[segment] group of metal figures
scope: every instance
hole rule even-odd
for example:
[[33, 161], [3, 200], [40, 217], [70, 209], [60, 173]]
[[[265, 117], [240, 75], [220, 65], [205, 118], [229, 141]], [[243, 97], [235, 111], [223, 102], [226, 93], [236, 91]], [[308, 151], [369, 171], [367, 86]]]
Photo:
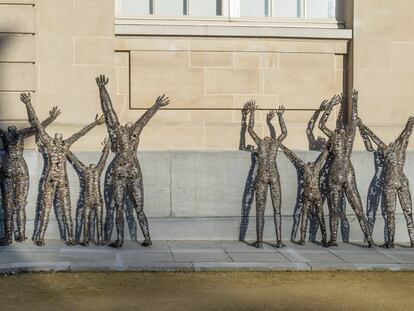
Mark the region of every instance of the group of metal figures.
[[[329, 100], [325, 100], [311, 118], [306, 131], [311, 149], [321, 151], [315, 162], [306, 163], [282, 143], [288, 133], [283, 118], [284, 106], [268, 113], [266, 119], [271, 137], [260, 138], [254, 131], [255, 112], [257, 108], [254, 101], [247, 102], [242, 109], [241, 132], [239, 149], [252, 153], [252, 164], [246, 184], [242, 205], [242, 216], [239, 239], [244, 241], [248, 224], [249, 213], [254, 195], [256, 199], [256, 241], [253, 245], [259, 248], [263, 247], [264, 213], [268, 188], [269, 188], [273, 207], [276, 235], [276, 247], [282, 247], [281, 228], [281, 200], [280, 179], [277, 167], [276, 158], [279, 147], [298, 171], [298, 203], [295, 209], [291, 240], [301, 245], [305, 244], [309, 218], [321, 229], [321, 246], [337, 246], [338, 227], [341, 219], [343, 240], [347, 242], [349, 231], [349, 225], [345, 211], [345, 198], [347, 199], [359, 222], [362, 232], [369, 247], [375, 246], [372, 236], [376, 213], [381, 201], [385, 225], [385, 242], [382, 246], [388, 248], [394, 247], [396, 201], [398, 196], [407, 224], [411, 247], [414, 247], [414, 235], [411, 198], [408, 180], [403, 170], [406, 159], [408, 142], [414, 126], [414, 117], [409, 118], [403, 131], [395, 141], [387, 145], [366, 126], [358, 116], [358, 92], [353, 90], [351, 102], [352, 108], [350, 120], [345, 124], [342, 110], [348, 98], [341, 96], [335, 96]], [[375, 173], [368, 191], [368, 199], [367, 216], [365, 216], [362, 201], [358, 191], [354, 169], [351, 160], [352, 151], [357, 128], [359, 129], [367, 150], [374, 153], [375, 165]], [[341, 105], [334, 129], [329, 129], [326, 125], [335, 105]], [[330, 237], [328, 241], [323, 211], [324, 200], [328, 200]], [[316, 139], [313, 132], [316, 121], [322, 111], [323, 113], [319, 121], [319, 128], [328, 138], [319, 137]], [[282, 133], [277, 137], [271, 121], [277, 113]], [[246, 145], [246, 129], [257, 146]], [[300, 239], [295, 241], [300, 218]], [[314, 226], [313, 239], [315, 235], [315, 224]]]
[[[143, 246], [151, 246], [151, 241], [147, 218], [144, 212], [144, 194], [142, 174], [137, 155], [140, 136], [144, 127], [160, 108], [169, 104], [169, 99], [163, 95], [157, 98], [154, 105], [149, 109], [134, 123], [120, 124], [106, 87], [108, 80], [102, 75], [95, 79], [98, 86], [103, 116], [96, 116], [94, 121], [65, 140], [60, 133], [50, 136], [44, 129], [60, 115], [60, 111], [56, 106], [51, 110], [48, 118], [41, 123], [31, 103], [30, 94], [21, 94], [21, 100], [26, 106], [30, 127], [20, 130], [11, 125], [7, 131], [0, 130], [5, 153], [0, 172], [4, 219], [4, 238], [0, 240], [0, 245], [10, 245], [12, 241], [21, 242], [26, 240], [26, 215], [25, 210], [29, 184], [29, 174], [27, 165], [23, 157], [24, 139], [34, 135], [44, 159], [44, 168], [39, 184], [39, 195], [32, 241], [39, 246], [45, 245], [45, 237], [51, 211], [53, 207], [62, 239], [67, 245], [80, 244], [86, 246], [91, 242], [98, 245], [108, 244], [113, 247], [121, 247], [124, 242], [124, 214], [127, 219], [132, 239], [136, 239], [136, 227], [133, 213], [134, 209], [144, 237]], [[295, 209], [291, 240], [295, 240], [300, 222], [300, 239], [297, 244], [305, 244], [309, 218], [314, 231], [320, 226], [323, 246], [336, 246], [339, 222], [341, 221], [342, 235], [345, 242], [349, 233], [349, 224], [346, 218], [345, 197], [354, 211], [369, 247], [375, 246], [372, 235], [376, 212], [381, 200], [383, 214], [386, 221], [385, 247], [394, 247], [396, 197], [398, 195], [406, 220], [412, 247], [414, 244], [414, 233], [412, 215], [412, 205], [408, 181], [403, 171], [408, 143], [414, 124], [414, 117], [410, 117], [404, 130], [395, 141], [387, 145], [366, 126], [358, 116], [358, 95], [355, 90], [352, 95], [352, 107], [351, 120], [345, 124], [341, 108], [338, 116], [335, 129], [329, 129], [326, 125], [334, 106], [344, 103], [347, 99], [340, 96], [324, 101], [311, 118], [307, 130], [311, 150], [320, 150], [320, 154], [314, 162], [305, 162], [283, 144], [288, 132], [283, 118], [284, 107], [268, 112], [266, 120], [271, 136], [262, 138], [254, 131], [256, 105], [254, 101], [247, 102], [242, 109], [241, 133], [239, 149], [252, 153], [252, 164], [244, 193], [240, 240], [244, 240], [252, 201], [256, 197], [256, 229], [257, 237], [254, 247], [263, 248], [264, 219], [268, 188], [270, 192], [273, 207], [276, 236], [276, 247], [283, 247], [281, 207], [282, 203], [281, 184], [276, 160], [279, 147], [296, 168], [298, 175], [298, 200]], [[351, 156], [357, 127], [368, 151], [374, 152], [376, 171], [369, 189], [367, 218], [358, 191]], [[95, 127], [106, 123], [109, 139], [104, 139], [102, 153], [98, 163], [86, 165], [70, 151], [71, 145]], [[72, 218], [68, 175], [66, 164], [67, 159], [79, 175], [81, 189], [76, 212], [75, 233]], [[101, 192], [101, 179], [110, 151], [115, 155], [106, 172], [104, 198]], [[323, 210], [324, 200], [328, 200], [330, 236], [328, 240]], [[322, 111], [318, 127], [328, 138], [315, 138], [313, 132], [316, 121]], [[277, 115], [281, 133], [277, 136], [271, 120]], [[257, 146], [246, 145], [246, 130]], [[114, 225], [114, 213], [117, 238], [114, 242], [110, 242]], [[102, 216], [106, 205], [106, 219]]]
[[[106, 88], [108, 81], [103, 75], [95, 79], [99, 89], [103, 116], [95, 118], [93, 122], [68, 138], [63, 140], [62, 134], [56, 133], [52, 138], [44, 129], [59, 116], [60, 111], [56, 106], [51, 110], [47, 119], [40, 123], [31, 101], [30, 94], [21, 94], [21, 100], [26, 106], [30, 127], [19, 131], [13, 126], [0, 133], [3, 143], [5, 154], [0, 173], [2, 198], [4, 214], [4, 237], [0, 240], [0, 245], [10, 245], [12, 241], [21, 242], [27, 239], [25, 232], [26, 222], [25, 209], [29, 185], [28, 167], [23, 157], [24, 139], [35, 134], [40, 153], [44, 156], [44, 167], [39, 186], [39, 197], [32, 240], [39, 246], [45, 245], [45, 239], [50, 213], [53, 206], [60, 231], [61, 239], [68, 245], [81, 244], [85, 246], [92, 242], [98, 245], [108, 244], [113, 247], [122, 247], [124, 240], [124, 203], [127, 196], [131, 200], [144, 236], [143, 246], [151, 245], [147, 219], [143, 210], [144, 199], [142, 176], [140, 167], [136, 153], [141, 132], [144, 127], [160, 107], [168, 105], [170, 100], [164, 96], [158, 97], [154, 105], [138, 120], [133, 124], [120, 125]], [[104, 123], [107, 127], [109, 139], [104, 141], [102, 154], [98, 164], [84, 165], [70, 150], [71, 145], [96, 126]], [[76, 213], [76, 227], [74, 235], [72, 220], [69, 183], [66, 165], [67, 160], [72, 164], [79, 176], [82, 191], [80, 196]], [[115, 153], [107, 174], [112, 203], [108, 204], [105, 225], [103, 218], [104, 202], [101, 191], [101, 178], [110, 150]], [[117, 240], [110, 243], [112, 233], [114, 211], [116, 213]]]

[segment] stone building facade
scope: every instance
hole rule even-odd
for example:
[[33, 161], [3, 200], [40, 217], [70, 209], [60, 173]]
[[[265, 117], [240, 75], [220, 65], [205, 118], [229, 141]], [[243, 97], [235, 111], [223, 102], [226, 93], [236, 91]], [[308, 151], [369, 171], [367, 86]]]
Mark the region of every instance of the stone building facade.
[[[187, 229], [197, 236], [193, 225], [195, 221], [207, 224], [199, 238], [207, 238], [211, 228], [218, 226], [221, 233], [213, 238], [236, 236], [230, 228], [237, 228], [241, 198], [250, 158], [237, 151], [240, 126], [240, 109], [246, 100], [255, 99], [261, 108], [275, 108], [281, 105], [293, 110], [285, 113], [289, 133], [285, 145], [296, 150], [308, 150], [305, 128], [312, 113], [325, 98], [355, 88], [360, 90], [360, 117], [386, 141], [395, 138], [413, 111], [411, 103], [414, 99], [414, 29], [411, 24], [414, 13], [414, 4], [406, 0], [354, 0], [275, 0], [169, 1], [163, 0], [0, 0], [0, 127], [12, 123], [22, 127], [28, 124], [24, 105], [19, 102], [19, 92], [34, 92], [35, 108], [43, 119], [54, 104], [60, 106], [62, 114], [47, 130], [51, 133], [58, 131], [67, 136], [89, 123], [100, 110], [98, 91], [94, 78], [102, 73], [110, 78], [109, 91], [122, 122], [135, 121], [154, 101], [156, 96], [164, 93], [171, 98], [171, 104], [155, 116], [144, 130], [141, 145], [146, 192], [146, 208], [154, 226], [161, 228], [168, 222], [179, 239]], [[100, 126], [74, 144], [73, 150], [93, 162], [101, 147], [100, 143], [106, 135], [105, 126]], [[41, 163], [33, 139], [26, 142], [27, 157], [32, 175], [28, 214], [32, 213]], [[286, 183], [282, 185], [285, 215], [288, 220], [295, 198], [295, 174], [281, 154]], [[355, 152], [361, 172], [372, 162], [371, 155]], [[257, 131], [264, 136], [267, 132], [263, 112], [258, 113]], [[362, 195], [366, 190], [371, 173], [360, 178]], [[356, 138], [355, 150], [363, 150], [362, 139]], [[72, 187], [73, 197], [77, 196], [76, 187]], [[155, 238], [164, 236], [161, 229]], [[156, 159], [156, 168], [150, 163]], [[255, 1], [261, 5], [250, 6]], [[313, 153], [305, 153], [312, 159]]]

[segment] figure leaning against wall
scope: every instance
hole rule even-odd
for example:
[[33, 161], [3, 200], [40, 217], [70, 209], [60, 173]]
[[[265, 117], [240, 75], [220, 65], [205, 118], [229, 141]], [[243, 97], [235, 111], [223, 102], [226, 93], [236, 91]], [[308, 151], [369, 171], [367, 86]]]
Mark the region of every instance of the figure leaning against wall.
[[33, 237], [33, 242], [39, 246], [44, 246], [45, 242], [45, 235], [49, 219], [50, 212], [53, 205], [57, 204], [60, 215], [56, 215], [57, 218], [61, 217], [64, 222], [66, 231], [64, 238], [67, 245], [74, 245], [73, 234], [73, 229], [69, 188], [69, 184], [66, 167], [66, 157], [72, 144], [87, 133], [96, 126], [104, 123], [103, 117], [98, 118], [96, 114], [95, 121], [84, 128], [67, 139], [63, 141], [62, 134], [56, 133], [54, 138], [48, 135], [39, 120], [31, 103], [30, 94], [21, 94], [21, 101], [26, 105], [29, 121], [37, 130], [39, 139], [42, 145], [43, 152], [46, 153], [47, 162], [45, 163], [46, 167], [42, 192], [41, 205], [39, 221], [39, 233], [34, 232]]
[[407, 149], [410, 136], [412, 133], [414, 125], [414, 117], [410, 116], [405, 127], [397, 139], [393, 142], [387, 145], [367, 127], [359, 119], [359, 126], [372, 140], [376, 144], [383, 154], [385, 158], [385, 173], [383, 189], [383, 193], [387, 217], [386, 221], [387, 227], [387, 239], [383, 246], [387, 248], [394, 248], [395, 226], [395, 215], [397, 194], [406, 220], [411, 247], [414, 247], [414, 233], [412, 211], [412, 202], [408, 179], [403, 171], [406, 160]]
[[322, 167], [328, 155], [328, 148], [326, 144], [316, 161], [305, 163], [288, 148], [281, 144], [280, 147], [288, 158], [290, 160], [297, 170], [301, 170], [303, 178], [302, 208], [301, 213], [301, 237], [297, 244], [301, 245], [305, 245], [306, 238], [308, 219], [311, 213], [317, 216], [321, 230], [322, 240], [321, 242], [322, 246], [328, 246], [327, 241], [326, 227], [324, 219], [322, 195], [320, 189], [320, 175]]
[[83, 241], [81, 244], [84, 246], [88, 246], [91, 240], [91, 236], [95, 236], [91, 231], [96, 231], [96, 241], [91, 241], [97, 245], [103, 245], [103, 200], [101, 192], [101, 176], [107, 160], [110, 146], [108, 141], [105, 139], [103, 143], [104, 148], [103, 148], [100, 160], [97, 164], [91, 164], [88, 166], [84, 165], [70, 150], [67, 155], [68, 160], [73, 166], [78, 173], [79, 178], [83, 180], [82, 184], [84, 185], [82, 202], [83, 204], [81, 214], [82, 212], [82, 218], [81, 225], [83, 222]]
[[276, 247], [283, 247], [281, 232], [281, 192], [280, 179], [277, 167], [276, 159], [279, 146], [287, 135], [287, 131], [283, 117], [284, 107], [280, 106], [276, 111], [281, 129], [281, 134], [276, 138], [274, 131], [271, 131], [271, 137], [266, 137], [262, 139], [254, 132], [254, 125], [255, 111], [257, 108], [253, 102], [250, 112], [248, 131], [257, 146], [258, 160], [258, 171], [256, 179], [256, 223], [257, 239], [253, 246], [263, 248], [264, 215], [266, 203], [268, 186], [270, 188], [271, 198], [274, 211], [274, 217], [276, 236]]
[[[137, 151], [140, 135], [144, 127], [160, 108], [169, 104], [169, 99], [163, 95], [157, 98], [155, 104], [139, 119], [133, 124], [129, 123], [121, 125], [113, 108], [110, 97], [105, 87], [108, 82], [104, 75], [100, 75], [96, 80], [100, 92], [101, 104], [107, 127], [112, 151], [116, 154], [111, 164], [112, 173], [111, 177], [116, 213], [117, 240], [109, 245], [113, 247], [122, 247], [124, 240], [124, 208], [126, 193], [130, 198], [136, 211], [138, 220], [144, 237], [143, 246], [148, 246], [152, 245], [149, 231], [147, 218], [144, 212], [144, 194], [142, 174], [137, 155]], [[105, 231], [111, 231], [112, 225], [112, 216], [114, 211], [107, 209], [107, 214], [105, 226]]]
[[368, 222], [364, 214], [362, 202], [358, 191], [357, 186], [354, 169], [351, 161], [351, 157], [356, 131], [358, 112], [358, 95], [357, 91], [353, 91], [352, 96], [352, 114], [350, 122], [345, 129], [338, 127], [333, 131], [326, 127], [326, 123], [331, 113], [334, 106], [342, 102], [345, 98], [340, 98], [337, 100], [332, 100], [327, 107], [320, 120], [319, 127], [325, 135], [327, 135], [330, 141], [329, 145], [329, 149], [332, 154], [332, 163], [329, 169], [329, 174], [328, 178], [329, 186], [329, 196], [331, 201], [330, 218], [330, 228], [331, 234], [329, 242], [329, 246], [337, 246], [338, 217], [340, 213], [339, 206], [341, 197], [344, 193], [355, 213], [357, 217], [364, 235], [368, 243], [369, 248], [375, 245], [372, 239], [370, 227]]
[[[36, 135], [36, 128], [33, 126], [19, 130], [14, 126], [9, 126], [7, 131], [0, 130], [0, 137], [2, 140], [5, 153], [2, 165], [0, 169], [1, 187], [4, 209], [4, 217], [5, 237], [0, 241], [0, 245], [8, 245], [12, 243], [13, 237], [13, 232], [15, 232], [15, 242], [22, 242], [27, 239], [25, 231], [26, 223], [26, 213], [25, 209], [27, 202], [27, 198], [29, 187], [29, 174], [27, 165], [23, 156], [24, 146], [24, 140], [29, 137]], [[49, 117], [42, 122], [42, 126], [45, 128], [49, 125], [59, 116], [60, 112], [56, 106], [49, 113]]]

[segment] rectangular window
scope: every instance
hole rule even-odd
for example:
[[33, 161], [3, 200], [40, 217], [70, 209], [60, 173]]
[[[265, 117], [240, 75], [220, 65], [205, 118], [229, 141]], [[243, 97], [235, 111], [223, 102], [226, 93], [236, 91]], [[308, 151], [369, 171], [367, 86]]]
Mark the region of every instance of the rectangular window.
[[150, 0], [122, 0], [121, 3], [121, 10], [124, 15], [148, 15], [150, 11]]
[[157, 15], [181, 16], [185, 15], [186, 13], [186, 5], [185, 0], [154, 0], [154, 14]]
[[268, 16], [268, 0], [240, 0], [240, 14], [241, 16], [250, 17], [263, 17]]
[[273, 0], [272, 5], [272, 16], [279, 17], [290, 17], [294, 18], [296, 17], [300, 17], [301, 13], [301, 0]]
[[186, 16], [197, 17], [205, 17], [226, 16], [230, 19], [234, 17], [278, 18], [325, 19], [334, 19], [341, 16], [339, 9], [344, 0], [115, 0], [117, 14], [125, 16], [138, 16], [142, 15], [169, 16], [182, 17]]
[[307, 17], [310, 18], [320, 18], [318, 19], [335, 18], [336, 16], [336, 0], [307, 0]]
[[189, 2], [190, 12], [189, 16], [214, 16], [221, 15], [221, 10], [222, 4], [220, 0], [192, 0], [190, 1]]

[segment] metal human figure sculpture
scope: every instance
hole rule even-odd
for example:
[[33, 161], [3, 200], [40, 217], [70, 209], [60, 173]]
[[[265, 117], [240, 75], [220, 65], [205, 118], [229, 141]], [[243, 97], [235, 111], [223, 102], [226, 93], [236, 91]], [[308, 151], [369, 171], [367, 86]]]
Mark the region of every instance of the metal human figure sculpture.
[[[7, 131], [0, 130], [0, 137], [2, 140], [5, 153], [3, 161], [0, 170], [1, 186], [4, 214], [5, 237], [0, 241], [0, 245], [8, 245], [12, 243], [14, 231], [15, 235], [15, 242], [22, 242], [27, 239], [25, 231], [26, 223], [26, 213], [25, 209], [27, 202], [27, 198], [29, 187], [29, 174], [27, 165], [23, 156], [24, 146], [24, 140], [31, 136], [36, 135], [36, 128], [32, 126], [19, 130], [14, 126], [9, 126]], [[49, 117], [41, 123], [44, 128], [51, 124], [60, 114], [58, 107], [54, 107], [49, 113]]]
[[[387, 215], [386, 211], [383, 193], [384, 193], [383, 189], [386, 172], [385, 167], [386, 163], [385, 158], [383, 151], [379, 147], [375, 148], [372, 143], [370, 137], [363, 127], [359, 126], [359, 130], [365, 146], [366, 150], [373, 153], [374, 161], [374, 168], [375, 170], [368, 189], [367, 198], [367, 206], [366, 213], [368, 221], [370, 225], [371, 233], [372, 234], [375, 225], [376, 219], [376, 214], [379, 206], [381, 205], [381, 210], [385, 225], [387, 221]], [[384, 239], [387, 240], [387, 226], [384, 226]]]
[[358, 95], [357, 91], [353, 91], [352, 96], [352, 113], [350, 122], [345, 129], [341, 128], [337, 128], [333, 131], [327, 128], [326, 124], [334, 106], [340, 103], [341, 99], [330, 101], [319, 122], [319, 127], [330, 140], [329, 149], [332, 154], [332, 163], [329, 169], [329, 174], [328, 178], [329, 186], [329, 196], [331, 201], [330, 218], [330, 228], [331, 234], [329, 242], [329, 246], [337, 246], [337, 237], [339, 206], [341, 197], [344, 193], [357, 217], [369, 247], [373, 247], [375, 245], [372, 239], [370, 227], [368, 222], [364, 214], [362, 202], [358, 190], [353, 166], [351, 161], [351, 157], [356, 130], [358, 114]]
[[320, 189], [320, 172], [328, 154], [328, 149], [326, 145], [323, 151], [319, 156], [316, 161], [305, 163], [288, 148], [281, 143], [280, 147], [296, 169], [303, 171], [303, 192], [301, 200], [302, 200], [301, 221], [301, 237], [297, 244], [304, 245], [306, 240], [307, 226], [309, 214], [310, 213], [316, 214], [321, 230], [322, 237], [321, 246], [327, 246], [327, 239], [326, 228], [324, 219], [322, 195]]
[[248, 175], [246, 181], [242, 201], [241, 220], [239, 234], [239, 241], [245, 241], [246, 232], [248, 228], [250, 211], [254, 198], [254, 192], [256, 183], [257, 169], [257, 150], [254, 146], [250, 145], [246, 145], [247, 118], [247, 116], [251, 108], [254, 108], [254, 103], [248, 101], [244, 106], [241, 112], [242, 113], [241, 124], [240, 138], [239, 145], [239, 150], [249, 152], [251, 155], [251, 164]]
[[21, 96], [21, 100], [25, 105], [27, 110], [29, 121], [36, 129], [38, 134], [39, 139], [42, 145], [42, 149], [47, 158], [46, 167], [42, 192], [40, 216], [38, 230], [40, 232], [34, 232], [33, 236], [33, 240], [36, 245], [41, 246], [45, 246], [45, 235], [52, 206], [57, 204], [60, 215], [56, 215], [57, 218], [61, 217], [65, 225], [66, 232], [63, 238], [67, 245], [74, 245], [73, 234], [73, 227], [72, 223], [69, 184], [66, 167], [66, 157], [72, 144], [87, 133], [97, 125], [103, 124], [104, 120], [103, 117], [98, 118], [96, 114], [95, 121], [84, 128], [67, 139], [63, 140], [62, 134], [56, 133], [54, 137], [49, 136], [40, 122], [31, 103], [30, 94], [22, 94]]
[[[73, 166], [78, 173], [84, 187], [82, 195], [83, 195], [82, 201], [83, 205], [82, 210], [78, 212], [82, 213], [82, 219], [80, 223], [81, 226], [83, 222], [83, 241], [81, 244], [84, 246], [88, 246], [90, 241], [97, 245], [103, 245], [103, 208], [104, 204], [101, 192], [101, 176], [107, 160], [109, 153], [110, 146], [108, 141], [106, 139], [103, 143], [104, 147], [98, 164], [91, 164], [88, 166], [84, 165], [70, 150], [67, 155], [68, 160]], [[92, 240], [94, 234], [90, 233], [96, 231], [96, 240]]]
[[266, 137], [262, 139], [254, 132], [254, 119], [256, 107], [254, 101], [251, 109], [248, 127], [248, 132], [253, 139], [257, 146], [258, 160], [258, 171], [256, 179], [256, 223], [257, 239], [253, 246], [263, 249], [264, 213], [265, 209], [268, 187], [270, 187], [271, 196], [274, 213], [274, 218], [276, 234], [276, 247], [283, 247], [281, 232], [281, 194], [280, 179], [276, 163], [277, 151], [281, 142], [287, 137], [287, 131], [283, 117], [284, 107], [280, 106], [276, 111], [281, 129], [281, 134], [276, 139], [275, 133], [271, 131], [271, 137]]
[[[155, 104], [139, 119], [134, 124], [128, 123], [125, 125], [121, 125], [115, 112], [112, 106], [111, 100], [105, 86], [109, 82], [103, 74], [95, 79], [100, 91], [101, 104], [104, 115], [111, 144], [111, 150], [116, 154], [111, 164], [112, 174], [111, 178], [116, 214], [117, 240], [109, 245], [113, 247], [122, 247], [124, 240], [124, 207], [126, 194], [130, 197], [134, 206], [140, 226], [144, 236], [143, 246], [148, 246], [152, 245], [149, 232], [147, 219], [143, 210], [144, 204], [144, 195], [143, 182], [141, 170], [136, 152], [139, 144], [140, 134], [145, 126], [158, 110], [160, 108], [169, 104], [169, 99], [163, 95], [157, 98]], [[107, 210], [107, 217], [105, 227], [105, 231], [111, 230], [112, 224], [112, 218], [107, 218], [113, 211]]]
[[384, 155], [385, 159], [385, 172], [383, 192], [384, 193], [385, 207], [387, 215], [387, 230], [388, 236], [383, 246], [387, 248], [394, 248], [395, 224], [395, 214], [397, 194], [406, 220], [408, 232], [410, 239], [411, 247], [414, 247], [414, 232], [412, 212], [412, 204], [411, 195], [409, 187], [409, 182], [403, 170], [406, 160], [407, 146], [414, 127], [414, 116], [410, 116], [404, 129], [395, 141], [387, 145], [367, 127], [359, 120], [359, 127], [368, 134], [372, 140], [378, 147]]

